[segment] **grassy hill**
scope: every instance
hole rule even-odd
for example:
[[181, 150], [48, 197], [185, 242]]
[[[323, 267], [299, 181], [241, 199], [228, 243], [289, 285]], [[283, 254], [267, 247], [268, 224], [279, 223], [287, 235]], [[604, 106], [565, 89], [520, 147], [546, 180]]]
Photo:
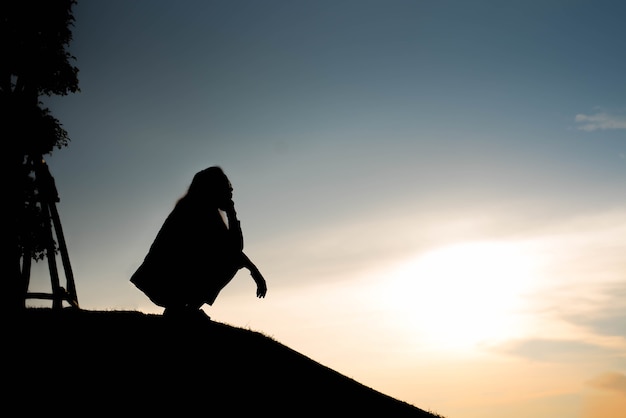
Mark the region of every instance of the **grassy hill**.
[[5, 325], [3, 379], [5, 383], [3, 393], [5, 411], [24, 410], [29, 417], [44, 411], [85, 416], [126, 416], [150, 414], [184, 416], [243, 416], [250, 413], [292, 417], [297, 416], [369, 416], [429, 418], [438, 416], [380, 393], [330, 369], [262, 334], [208, 320], [177, 321], [161, 316], [132, 311], [104, 311], [28, 309]]

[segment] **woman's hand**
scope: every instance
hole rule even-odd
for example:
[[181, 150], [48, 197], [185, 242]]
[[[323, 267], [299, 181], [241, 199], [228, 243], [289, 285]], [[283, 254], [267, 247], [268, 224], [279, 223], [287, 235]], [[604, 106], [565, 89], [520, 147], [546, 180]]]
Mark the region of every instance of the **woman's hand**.
[[257, 297], [260, 298], [264, 298], [267, 292], [267, 289], [265, 285], [263, 285], [257, 287]]
[[230, 218], [236, 218], [236, 214], [234, 201], [231, 199], [226, 199], [222, 201], [223, 202], [219, 205], [219, 209], [223, 210], [227, 215]]
[[257, 271], [252, 273], [252, 276], [257, 285], [257, 289], [256, 296], [259, 298], [264, 298], [267, 292], [267, 288], [265, 280], [260, 273], [260, 272]]

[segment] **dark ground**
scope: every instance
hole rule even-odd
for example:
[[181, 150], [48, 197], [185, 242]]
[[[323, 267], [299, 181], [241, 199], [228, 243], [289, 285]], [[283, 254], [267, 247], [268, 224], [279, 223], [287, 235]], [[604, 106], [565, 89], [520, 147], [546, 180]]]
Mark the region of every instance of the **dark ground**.
[[429, 418], [437, 416], [378, 392], [334, 371], [259, 333], [207, 320], [172, 320], [159, 315], [150, 315], [132, 311], [90, 311], [69, 309], [57, 310], [32, 308], [10, 320], [3, 328], [2, 406], [4, 414], [36, 416], [41, 412], [74, 416], [123, 416], [156, 414], [160, 416], [244, 416], [251, 413], [272, 416], [424, 417]]

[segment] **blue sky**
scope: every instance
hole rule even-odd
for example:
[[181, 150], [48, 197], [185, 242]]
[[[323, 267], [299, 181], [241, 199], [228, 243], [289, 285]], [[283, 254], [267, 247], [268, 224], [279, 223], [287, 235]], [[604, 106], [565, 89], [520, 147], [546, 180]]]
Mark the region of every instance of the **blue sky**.
[[[221, 165], [231, 179], [249, 253], [268, 279], [268, 298], [256, 301], [252, 281], [242, 273], [207, 311], [214, 319], [262, 331], [308, 355], [379, 390], [450, 417], [531, 416], [607, 417], [625, 401], [614, 388], [626, 377], [626, 335], [623, 330], [626, 229], [626, 110], [625, 5], [615, 1], [160, 1], [81, 1], [74, 8], [76, 21], [71, 49], [79, 69], [80, 93], [45, 100], [72, 137], [70, 145], [47, 158], [62, 198], [59, 205], [82, 308], [161, 311], [128, 282], [174, 203], [183, 194], [194, 173], [210, 165]], [[367, 366], [360, 353], [381, 359]], [[43, 276], [32, 285], [46, 287]]]

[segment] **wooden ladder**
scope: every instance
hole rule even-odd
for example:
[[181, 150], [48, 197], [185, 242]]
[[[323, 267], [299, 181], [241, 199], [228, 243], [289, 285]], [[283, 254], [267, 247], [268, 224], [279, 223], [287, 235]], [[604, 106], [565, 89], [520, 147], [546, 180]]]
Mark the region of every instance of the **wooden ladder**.
[[[23, 264], [22, 273], [25, 295], [25, 299], [45, 299], [52, 300], [52, 309], [59, 309], [63, 308], [63, 302], [67, 302], [72, 308], [79, 308], [75, 283], [62, 226], [56, 204], [60, 200], [58, 194], [54, 180], [45, 161], [41, 155], [32, 159], [38, 193], [37, 197], [43, 216], [47, 242], [45, 254], [50, 272], [51, 286], [51, 293], [39, 292], [29, 292], [32, 255], [29, 251], [25, 250], [23, 256]], [[56, 260], [55, 237], [62, 263], [66, 281], [65, 288], [61, 286], [60, 278]]]

